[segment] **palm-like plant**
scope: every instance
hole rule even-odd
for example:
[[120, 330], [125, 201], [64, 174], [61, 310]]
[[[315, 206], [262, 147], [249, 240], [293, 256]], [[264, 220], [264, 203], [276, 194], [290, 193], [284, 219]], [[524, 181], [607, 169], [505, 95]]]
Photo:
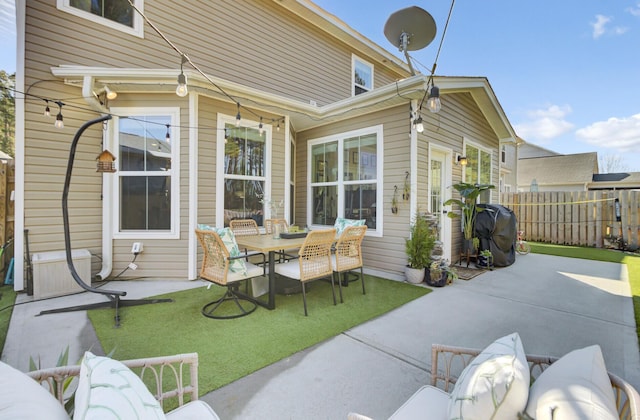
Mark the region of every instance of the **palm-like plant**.
[[474, 237], [474, 226], [477, 213], [485, 209], [477, 206], [477, 200], [481, 193], [487, 190], [495, 188], [495, 185], [485, 184], [473, 184], [461, 182], [453, 185], [453, 188], [460, 194], [460, 198], [452, 198], [446, 201], [443, 205], [457, 205], [461, 211], [460, 215], [453, 212], [448, 212], [448, 217], [453, 218], [462, 217], [464, 238], [471, 241]]

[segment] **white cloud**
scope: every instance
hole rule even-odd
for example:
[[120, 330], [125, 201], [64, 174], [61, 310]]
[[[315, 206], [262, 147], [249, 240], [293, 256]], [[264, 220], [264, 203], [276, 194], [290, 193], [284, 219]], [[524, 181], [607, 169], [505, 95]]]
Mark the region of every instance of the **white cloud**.
[[569, 105], [560, 106], [556, 105], [551, 105], [543, 109], [532, 110], [527, 112], [527, 121], [522, 122], [514, 125], [514, 129], [519, 136], [528, 141], [533, 140], [543, 143], [549, 143], [550, 140], [560, 136], [572, 130], [574, 126], [564, 118], [573, 111]]
[[630, 7], [626, 9], [631, 15], [640, 17], [640, 3], [638, 3], [634, 9], [634, 7]]
[[612, 19], [606, 16], [598, 14], [596, 17], [596, 22], [591, 22], [590, 24], [593, 29], [592, 35], [594, 39], [596, 39], [605, 34], [606, 30], [606, 26]]
[[16, 33], [15, 22], [16, 18], [15, 5], [13, 0], [0, 0], [0, 34], [3, 34], [5, 36], [11, 36], [15, 37]]
[[640, 113], [627, 118], [618, 118], [612, 117], [605, 121], [599, 121], [576, 131], [577, 137], [592, 145], [599, 147], [616, 149], [622, 152], [636, 152], [640, 147]]

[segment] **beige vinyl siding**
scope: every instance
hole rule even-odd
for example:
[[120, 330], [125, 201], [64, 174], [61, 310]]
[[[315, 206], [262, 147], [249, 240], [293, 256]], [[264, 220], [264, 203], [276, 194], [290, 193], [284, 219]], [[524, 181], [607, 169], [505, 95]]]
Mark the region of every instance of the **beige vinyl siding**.
[[[442, 109], [438, 114], [422, 113], [425, 121], [425, 131], [419, 135], [419, 147], [430, 140], [435, 144], [450, 148], [454, 153], [462, 153], [462, 144], [465, 137], [472, 140], [482, 146], [492, 150], [492, 181], [497, 187], [499, 180], [499, 142], [497, 137], [470, 94], [466, 93], [446, 94], [442, 99]], [[462, 238], [460, 219], [456, 217], [452, 224], [452, 257], [456, 262]], [[461, 182], [463, 166], [454, 164], [452, 178], [453, 183]], [[497, 192], [492, 192], [492, 202], [497, 202]], [[424, 161], [420, 159], [419, 165], [428, 165], [428, 160]], [[453, 211], [460, 212], [454, 205]]]
[[[145, 3], [145, 13], [166, 36], [183, 51], [207, 74], [306, 102], [314, 99], [320, 106], [351, 96], [351, 54], [358, 52], [330, 37], [324, 32], [288, 12], [275, 2], [257, 1], [240, 1], [177, 2], [164, 0]], [[146, 24], [144, 39], [132, 36], [56, 9], [54, 0], [27, 4], [27, 58], [50, 65], [76, 65], [133, 68], [175, 68], [178, 75], [180, 56], [170, 47]], [[375, 87], [383, 86], [407, 75], [399, 75], [375, 66]], [[371, 57], [359, 55], [363, 59], [373, 62]]]
[[409, 217], [409, 202], [400, 202], [398, 214], [392, 214], [390, 204], [394, 185], [398, 185], [401, 193], [405, 172], [408, 167], [408, 158], [410, 143], [409, 135], [408, 104], [406, 105], [341, 122], [299, 133], [297, 145], [299, 161], [299, 166], [304, 166], [304, 171], [298, 171], [297, 186], [297, 217], [301, 220], [306, 220], [306, 201], [307, 191], [306, 176], [307, 142], [314, 139], [382, 124], [384, 140], [384, 161], [383, 184], [384, 196], [383, 203], [378, 203], [377, 208], [378, 213], [384, 211], [383, 237], [377, 237], [367, 236], [364, 241], [363, 252], [365, 267], [401, 275], [406, 264], [406, 255], [404, 249], [404, 239], [408, 236]]
[[[117, 96], [117, 108], [131, 108], [180, 107], [180, 173], [173, 176], [179, 176], [180, 190], [180, 214], [179, 239], [113, 239], [113, 275], [117, 274], [125, 268], [132, 261], [133, 255], [131, 251], [132, 242], [144, 242], [144, 251], [137, 256], [136, 263], [139, 268], [135, 271], [128, 270], [122, 277], [164, 278], [187, 279], [188, 247], [188, 238], [187, 231], [188, 227], [189, 195], [189, 152], [188, 103], [187, 98], [179, 98], [175, 95], [169, 94], [125, 94]], [[111, 150], [114, 155], [118, 154], [118, 150]], [[118, 182], [117, 175], [114, 182]], [[115, 231], [119, 228], [114, 226]]]

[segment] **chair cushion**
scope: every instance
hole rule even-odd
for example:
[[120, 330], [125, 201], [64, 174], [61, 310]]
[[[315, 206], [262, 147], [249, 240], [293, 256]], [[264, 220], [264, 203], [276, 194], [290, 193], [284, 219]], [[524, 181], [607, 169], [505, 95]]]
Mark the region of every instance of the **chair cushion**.
[[300, 268], [300, 264], [298, 260], [285, 263], [275, 264], [275, 272], [283, 276], [294, 279], [300, 280], [301, 276]]
[[167, 420], [180, 420], [184, 419], [195, 420], [219, 420], [218, 416], [212, 408], [208, 404], [201, 400], [195, 400], [197, 401], [192, 401], [182, 406], [177, 408], [166, 414]]
[[339, 235], [343, 232], [346, 227], [351, 226], [361, 226], [365, 224], [366, 220], [364, 219], [357, 220], [351, 219], [346, 219], [341, 217], [337, 217], [335, 221], [334, 226], [336, 229], [336, 234]]
[[[226, 247], [231, 257], [237, 257], [242, 255], [236, 242], [233, 232], [230, 228], [218, 228], [203, 224], [198, 224], [198, 230], [208, 230], [215, 231], [219, 236]], [[247, 267], [244, 259], [238, 258], [230, 260], [229, 271], [240, 274], [245, 277], [247, 276]]]
[[69, 417], [61, 404], [55, 397], [36, 381], [28, 376], [24, 373], [0, 361], [0, 419], [16, 419], [20, 420], [43, 419], [50, 419], [54, 420], [63, 419], [69, 420]]
[[530, 380], [529, 367], [520, 338], [516, 332], [495, 341], [481, 352], [462, 372], [455, 385], [450, 395], [448, 411], [449, 417], [462, 420], [479, 419], [516, 419], [518, 413], [524, 411], [527, 402]]
[[86, 351], [81, 364], [78, 386], [75, 397], [74, 419], [81, 419], [85, 420], [94, 419], [134, 419], [138, 418], [151, 419], [166, 419], [164, 413], [158, 402], [150, 392], [140, 378], [121, 362], [105, 357], [96, 356]]
[[600, 346], [595, 345], [570, 352], [545, 369], [534, 382], [530, 390], [529, 399], [526, 409], [527, 414], [539, 420], [592, 419], [618, 419], [615, 398], [602, 354]]
[[436, 420], [441, 419], [447, 419], [448, 410], [449, 394], [438, 388], [431, 386], [422, 386], [419, 390], [414, 393], [401, 407], [396, 410], [389, 420], [411, 420], [423, 418]]

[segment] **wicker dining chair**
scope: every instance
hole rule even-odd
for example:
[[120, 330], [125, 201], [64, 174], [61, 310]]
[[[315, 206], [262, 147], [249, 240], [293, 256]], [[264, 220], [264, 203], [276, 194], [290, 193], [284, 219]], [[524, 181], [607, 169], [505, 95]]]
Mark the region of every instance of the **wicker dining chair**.
[[363, 272], [362, 249], [362, 242], [367, 230], [367, 225], [360, 226], [349, 226], [341, 233], [335, 246], [335, 251], [332, 257], [332, 268], [338, 278], [341, 303], [343, 301], [341, 276], [346, 276], [347, 273], [359, 268], [363, 294], [366, 294], [364, 277]]
[[[271, 236], [274, 232], [276, 224], [280, 226], [280, 232], [288, 232], [289, 225], [286, 219], [279, 219], [276, 218], [272, 219], [265, 219], [264, 222], [265, 233]], [[278, 255], [278, 261], [281, 262], [289, 261], [293, 259], [297, 259], [297, 255], [287, 254], [284, 250], [280, 250], [275, 253]]]
[[257, 223], [254, 219], [238, 219], [229, 221], [229, 226], [233, 232], [235, 236], [259, 235], [260, 233]]
[[302, 286], [303, 300], [305, 316], [308, 315], [307, 308], [305, 284], [311, 281], [323, 278], [330, 278], [331, 282], [334, 306], [337, 304], [336, 299], [335, 292], [333, 271], [331, 263], [331, 245], [335, 241], [336, 229], [328, 229], [326, 230], [318, 230], [309, 232], [302, 246], [299, 251], [297, 260], [275, 265], [275, 272], [283, 276], [300, 281]]
[[[246, 236], [259, 235], [260, 233], [257, 223], [254, 219], [237, 219], [235, 220], [231, 220], [229, 224], [230, 229], [232, 230], [235, 236]], [[249, 261], [249, 257], [256, 255], [260, 255], [264, 256], [264, 254], [257, 251], [250, 251], [244, 248], [244, 252], [246, 260]]]
[[[264, 254], [262, 267], [243, 261], [244, 255], [231, 256], [231, 252], [216, 231], [195, 229], [196, 234], [204, 254], [199, 278], [227, 288], [226, 293], [219, 299], [205, 305], [202, 309], [203, 316], [218, 319], [231, 319], [248, 315], [256, 310], [256, 303], [237, 293], [239, 282], [266, 275], [265, 269]], [[240, 311], [220, 315], [213, 313], [218, 309], [222, 312], [221, 304], [232, 300]], [[244, 269], [230, 268], [234, 260], [239, 260], [244, 265]], [[244, 304], [240, 302], [249, 302]]]

